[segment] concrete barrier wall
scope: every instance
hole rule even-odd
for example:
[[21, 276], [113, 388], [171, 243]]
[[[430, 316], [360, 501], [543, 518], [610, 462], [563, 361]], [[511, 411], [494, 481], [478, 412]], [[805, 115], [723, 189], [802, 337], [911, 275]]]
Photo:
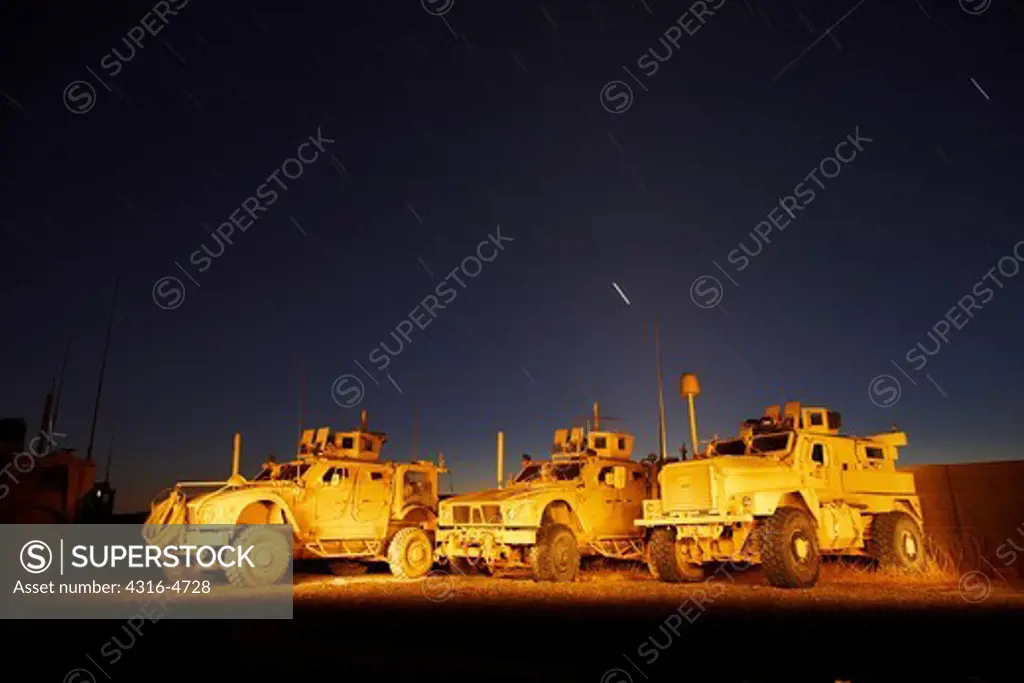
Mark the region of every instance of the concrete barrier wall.
[[900, 469], [914, 473], [923, 509], [925, 533], [958, 562], [961, 570], [978, 569], [1009, 579], [1024, 579], [1024, 461], [912, 466]]

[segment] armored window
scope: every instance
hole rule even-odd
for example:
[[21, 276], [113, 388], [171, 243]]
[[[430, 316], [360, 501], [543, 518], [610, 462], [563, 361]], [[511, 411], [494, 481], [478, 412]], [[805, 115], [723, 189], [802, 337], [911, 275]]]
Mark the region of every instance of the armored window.
[[405, 473], [404, 481], [404, 492], [406, 497], [432, 497], [432, 488], [430, 480], [428, 476], [425, 472], [413, 471], [409, 471]]
[[601, 469], [598, 475], [598, 482], [603, 485], [606, 485], [610, 487], [614, 487], [614, 481], [613, 476], [614, 467], [610, 466]]
[[383, 479], [383, 473], [378, 471], [379, 472], [371, 472], [370, 475], [370, 479], [374, 481], [378, 481]]
[[595, 437], [593, 441], [595, 449], [607, 449], [607, 441], [606, 437]]
[[778, 434], [780, 435], [762, 436], [754, 438], [751, 442], [751, 453], [766, 453], [786, 450], [789, 446], [789, 434]]
[[811, 413], [811, 426], [823, 426], [823, 421], [821, 413], [817, 412], [813, 412], [815, 413]]
[[342, 439], [341, 448], [344, 449], [354, 449], [354, 439], [351, 437], [345, 437]]
[[644, 477], [644, 473], [640, 471], [634, 471], [633, 474], [633, 479], [636, 481], [642, 480]]
[[884, 459], [884, 453], [881, 448], [871, 447], [865, 447], [865, 454], [867, 458], [872, 459]]
[[581, 465], [577, 463], [567, 464], [558, 465], [553, 468], [553, 474], [555, 479], [561, 481], [571, 481], [579, 478], [581, 470]]
[[813, 462], [819, 465], [825, 465], [825, 450], [823, 444], [814, 444], [812, 450], [811, 458]]
[[524, 469], [515, 479], [516, 482], [525, 482], [535, 480], [541, 475], [541, 465], [537, 464], [535, 465], [531, 465]]
[[347, 479], [349, 475], [347, 468], [339, 467], [327, 469], [321, 481], [328, 483], [332, 483], [334, 476], [337, 475], [340, 481], [341, 480]]
[[624, 438], [619, 438], [618, 443], [618, 447], [619, 451], [626, 450], [626, 439]]
[[841, 427], [841, 414], [836, 411], [828, 411], [827, 415], [828, 421], [828, 428], [831, 430], [839, 430]]
[[373, 444], [369, 438], [362, 438], [362, 450], [367, 451], [373, 451]]
[[742, 440], [735, 440], [721, 441], [714, 444], [714, 452], [719, 455], [745, 455], [747, 448], [747, 444]]

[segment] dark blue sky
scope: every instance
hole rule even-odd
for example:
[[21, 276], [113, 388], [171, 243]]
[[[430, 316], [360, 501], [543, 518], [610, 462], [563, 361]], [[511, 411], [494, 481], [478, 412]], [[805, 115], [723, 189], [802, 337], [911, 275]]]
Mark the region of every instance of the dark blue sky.
[[[247, 471], [269, 452], [284, 456], [295, 441], [303, 376], [306, 425], [354, 426], [359, 411], [338, 406], [331, 385], [343, 374], [361, 377], [372, 426], [391, 432], [390, 456], [411, 457], [414, 408], [418, 407], [420, 455], [444, 452], [462, 492], [493, 482], [495, 431], [505, 429], [508, 459], [546, 452], [552, 430], [587, 412], [594, 399], [637, 434], [639, 455], [658, 450], [652, 322], [660, 317], [670, 449], [685, 439], [685, 405], [675, 392], [680, 371], [699, 372], [705, 393], [698, 403], [701, 436], [729, 432], [770, 404], [795, 399], [839, 409], [853, 434], [903, 427], [911, 435], [903, 463], [1016, 458], [1024, 365], [1019, 358], [1024, 301], [1020, 189], [1024, 9], [1010, 0], [984, 2], [918, 0], [708, 0], [700, 23], [691, 2], [435, 2], [423, 7], [420, 2], [168, 2], [180, 9], [142, 37], [132, 56], [122, 40], [158, 3], [130, 1], [116, 9], [15, 0], [0, 11], [9, 38], [0, 45], [0, 229], [6, 266], [0, 276], [0, 300], [5, 316], [0, 414], [27, 417], [33, 429], [69, 334], [75, 335], [59, 429], [84, 451], [113, 283], [120, 273], [121, 291], [97, 442], [101, 455], [116, 432], [113, 478], [122, 509], [138, 508], [175, 479], [226, 476], [233, 431], [242, 431]], [[498, 227], [511, 242], [429, 319], [386, 368], [401, 394], [369, 357], [395, 328]], [[332, 141], [276, 199], [203, 270], [190, 254], [219, 247], [210, 231], [227, 220], [317, 130]], [[753, 230], [802, 182], [817, 193], [758, 249]], [[822, 187], [805, 178], [855, 129], [870, 141]], [[690, 288], [704, 275], [717, 277], [724, 298], [711, 309], [694, 304]], [[61, 95], [77, 79], [96, 88], [91, 110], [72, 114]], [[157, 281], [179, 277], [186, 297], [170, 311], [153, 301]], [[939, 323], [968, 294], [982, 307], [951, 316], [957, 325]], [[932, 353], [921, 370], [905, 356], [919, 342]], [[706, 278], [693, 291], [702, 305], [718, 296]], [[73, 108], [90, 102], [81, 84], [67, 98]], [[755, 256], [739, 269], [741, 244]], [[927, 336], [938, 324], [949, 342]]]

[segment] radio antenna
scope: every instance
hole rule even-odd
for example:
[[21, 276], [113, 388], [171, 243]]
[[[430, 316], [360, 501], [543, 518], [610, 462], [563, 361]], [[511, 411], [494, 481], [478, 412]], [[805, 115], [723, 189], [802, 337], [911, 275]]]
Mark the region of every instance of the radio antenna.
[[120, 278], [118, 277], [115, 281], [113, 298], [107, 330], [97, 389], [86, 457], [86, 462], [93, 462], [93, 452], [97, 422], [103, 387], [107, 363], [111, 335], [118, 299], [118, 294]]
[[659, 419], [660, 457], [662, 464], [666, 461], [667, 457], [666, 448], [666, 434], [665, 411], [662, 372], [662, 362], [659, 339], [657, 317], [655, 317], [654, 326], [654, 337], [656, 358]]

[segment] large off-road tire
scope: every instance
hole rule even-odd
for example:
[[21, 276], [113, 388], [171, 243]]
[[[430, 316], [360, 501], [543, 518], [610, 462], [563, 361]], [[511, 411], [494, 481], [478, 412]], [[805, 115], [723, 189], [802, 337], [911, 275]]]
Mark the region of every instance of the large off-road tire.
[[429, 572], [433, 564], [433, 543], [426, 531], [419, 527], [407, 527], [398, 531], [391, 540], [388, 546], [387, 553], [388, 562], [392, 575], [399, 578], [421, 578]]
[[682, 561], [679, 555], [679, 551], [676, 541], [676, 529], [672, 527], [661, 527], [653, 530], [648, 543], [648, 567], [654, 577], [660, 581], [671, 582], [693, 582], [702, 580], [705, 574], [702, 565]]
[[529, 552], [529, 561], [535, 581], [572, 582], [580, 571], [580, 555], [575, 535], [568, 526], [561, 524], [547, 524], [538, 531], [536, 542]]
[[926, 555], [923, 534], [919, 525], [910, 515], [902, 512], [889, 512], [875, 516], [871, 526], [868, 547], [868, 554], [878, 562], [880, 569], [913, 572], [924, 571], [926, 564]]
[[818, 579], [821, 565], [816, 528], [810, 516], [801, 509], [790, 507], [779, 507], [773, 516], [762, 522], [761, 552], [763, 568], [769, 583], [773, 586], [787, 588], [808, 588], [814, 586]]
[[238, 587], [262, 587], [277, 584], [290, 571], [292, 564], [292, 549], [287, 539], [278, 529], [261, 526], [249, 526], [238, 533], [233, 540], [233, 544], [240, 547], [254, 546], [249, 556], [254, 566], [250, 567], [247, 563], [225, 568], [224, 573], [231, 584]]

